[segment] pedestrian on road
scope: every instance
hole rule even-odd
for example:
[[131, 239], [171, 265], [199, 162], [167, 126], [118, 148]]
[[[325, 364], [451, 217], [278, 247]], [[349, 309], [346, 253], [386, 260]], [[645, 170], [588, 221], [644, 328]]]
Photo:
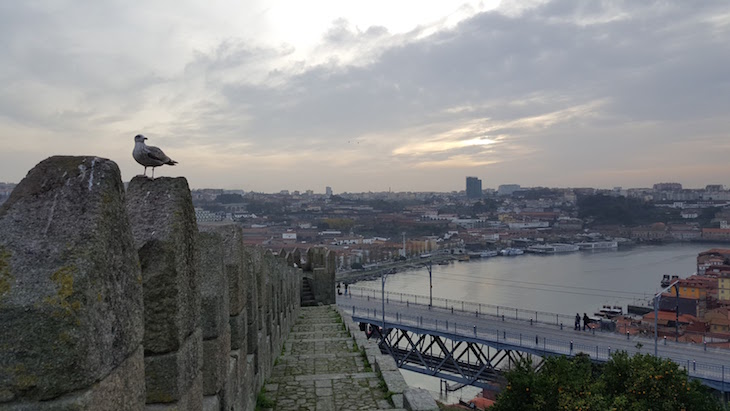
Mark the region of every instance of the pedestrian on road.
[[342, 295], [341, 288], [341, 283], [337, 283], [336, 289], [337, 287], [337, 293], [338, 295]]
[[584, 313], [583, 318], [583, 331], [585, 331], [588, 324], [590, 320], [586, 313]]
[[348, 293], [348, 283], [345, 283], [344, 288], [344, 294], [347, 295]]
[[580, 316], [577, 312], [576, 314], [574, 326], [574, 330], [580, 330], [580, 320], [581, 322]]

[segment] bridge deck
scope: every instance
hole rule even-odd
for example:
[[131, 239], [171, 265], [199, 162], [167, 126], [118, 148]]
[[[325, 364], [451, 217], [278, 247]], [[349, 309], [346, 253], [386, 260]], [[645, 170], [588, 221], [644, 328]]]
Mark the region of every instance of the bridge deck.
[[[587, 354], [595, 361], [607, 361], [611, 353], [620, 350], [630, 353], [654, 354], [654, 339], [641, 336], [627, 336], [612, 332], [574, 331], [572, 325], [562, 328], [558, 325], [511, 319], [506, 317], [462, 311], [458, 307], [450, 308], [430, 307], [426, 304], [418, 304], [385, 299], [385, 326], [424, 334], [436, 335], [459, 341], [470, 341], [501, 349], [516, 350], [541, 356], [552, 355], [574, 355], [581, 352]], [[658, 342], [658, 357], [670, 359], [686, 369], [691, 377], [699, 379], [709, 386], [725, 392], [730, 390], [730, 352], [725, 349], [706, 347], [702, 344], [677, 343], [663, 340]], [[379, 324], [383, 321], [382, 301], [379, 297], [350, 295], [338, 297], [338, 305], [346, 310], [357, 321]], [[422, 302], [427, 303], [427, 297], [419, 297]]]

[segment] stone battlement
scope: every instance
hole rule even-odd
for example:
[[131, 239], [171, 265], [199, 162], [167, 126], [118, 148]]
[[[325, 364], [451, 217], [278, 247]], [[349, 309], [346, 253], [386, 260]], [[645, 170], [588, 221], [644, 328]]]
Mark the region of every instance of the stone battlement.
[[[39, 162], [0, 207], [0, 406], [2, 410], [253, 410], [256, 395], [271, 372], [274, 361], [299, 312], [302, 269], [301, 253], [277, 255], [259, 248], [243, 246], [240, 228], [234, 225], [198, 229], [186, 179], [134, 177], [125, 193], [118, 166], [110, 160], [93, 157], [56, 157]], [[326, 250], [308, 250], [307, 269], [317, 285], [316, 294], [320, 301], [334, 300], [334, 274]]]

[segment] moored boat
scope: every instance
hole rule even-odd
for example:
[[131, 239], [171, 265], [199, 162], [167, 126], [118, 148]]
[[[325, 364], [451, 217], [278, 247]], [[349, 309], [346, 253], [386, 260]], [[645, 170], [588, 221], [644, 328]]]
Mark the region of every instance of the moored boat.
[[535, 245], [528, 247], [526, 251], [535, 253], [544, 254], [548, 254], [579, 251], [579, 247], [573, 244], [559, 243], [552, 243], [548, 244], [543, 244]]
[[621, 306], [616, 306], [604, 305], [599, 311], [595, 313], [595, 315], [604, 318], [611, 319], [618, 316], [623, 315], [623, 310]]
[[473, 252], [469, 252], [468, 254], [470, 258], [486, 258], [493, 257], [498, 255], [498, 251], [488, 250], [482, 250], [484, 251]]
[[505, 256], [513, 256], [525, 254], [523, 250], [518, 248], [507, 248], [500, 251], [500, 255]]
[[588, 250], [609, 249], [614, 249], [618, 248], [618, 242], [614, 241], [599, 241], [595, 242], [582, 242], [575, 244], [582, 250]]
[[671, 285], [675, 282], [679, 280], [679, 276], [677, 275], [673, 275], [672, 274], [671, 279], [669, 275], [663, 275], [663, 277], [660, 284], [663, 288], [669, 287]]

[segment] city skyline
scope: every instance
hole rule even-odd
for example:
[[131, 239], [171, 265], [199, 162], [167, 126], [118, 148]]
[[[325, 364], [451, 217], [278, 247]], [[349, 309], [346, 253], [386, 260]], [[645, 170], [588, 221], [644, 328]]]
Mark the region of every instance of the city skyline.
[[326, 0], [299, 4], [248, 0], [234, 5], [217, 1], [205, 7], [185, 1], [139, 6], [110, 2], [86, 6], [70, 2], [45, 3], [11, 2], [0, 6], [0, 50], [6, 58], [0, 74], [5, 86], [0, 94], [0, 181], [19, 182], [31, 167], [50, 155], [98, 155], [118, 162], [125, 182], [143, 171], [132, 159], [133, 136], [142, 132], [180, 165], [158, 169], [156, 176], [186, 176], [193, 188], [211, 187], [263, 192], [320, 190], [329, 185], [336, 192], [463, 191], [464, 176], [477, 176], [488, 189], [511, 183], [551, 187], [650, 187], [659, 181], [675, 181], [693, 189], [716, 183], [730, 186], [730, 147], [726, 118], [730, 108], [730, 53], [725, 52], [730, 39], [730, 4], [719, 0], [698, 3], [670, 2], [467, 1], [457, 4], [373, 1], [361, 6]]

